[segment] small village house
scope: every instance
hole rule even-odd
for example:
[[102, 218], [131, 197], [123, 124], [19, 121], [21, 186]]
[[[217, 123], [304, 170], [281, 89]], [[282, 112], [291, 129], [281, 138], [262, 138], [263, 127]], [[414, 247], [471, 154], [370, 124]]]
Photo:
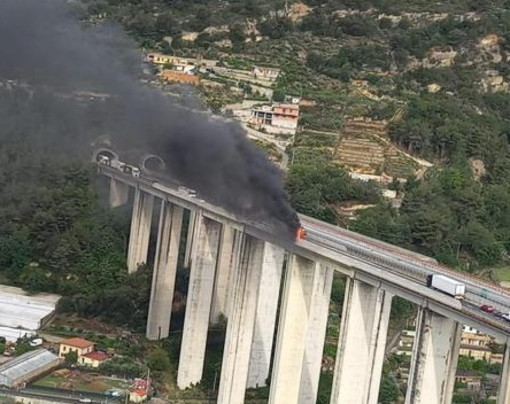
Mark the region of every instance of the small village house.
[[233, 111], [233, 115], [243, 120], [247, 119], [247, 123], [259, 130], [263, 129], [269, 133], [277, 134], [294, 135], [296, 132], [298, 126], [299, 114], [299, 105], [293, 104], [275, 104], [271, 106], [267, 105], [256, 106], [252, 107], [248, 116], [244, 110], [239, 110]]
[[91, 352], [94, 350], [94, 344], [87, 340], [80, 338], [71, 338], [64, 341], [60, 344], [59, 351], [59, 357], [64, 358], [71, 352], [76, 352], [78, 357], [78, 358]]
[[134, 379], [133, 383], [131, 387], [129, 397], [130, 401], [136, 403], [140, 403], [146, 401], [148, 398], [150, 387], [150, 382], [145, 379]]
[[482, 377], [479, 372], [464, 370], [458, 370], [455, 377], [457, 383], [461, 383], [465, 385], [466, 390], [471, 391], [480, 391], [482, 383]]
[[86, 354], [79, 357], [78, 362], [78, 364], [85, 366], [89, 366], [95, 368], [99, 367], [101, 364], [109, 358], [107, 354], [103, 352], [97, 351], [93, 351], [91, 352]]
[[299, 105], [293, 104], [282, 104], [276, 105], [272, 108], [273, 113], [272, 124], [275, 128], [280, 128], [295, 132], [298, 126], [299, 112]]
[[90, 341], [80, 338], [71, 338], [61, 342], [59, 349], [59, 357], [64, 358], [71, 352], [77, 352], [77, 365], [87, 366], [95, 368], [99, 367], [101, 363], [108, 359], [108, 355], [102, 352], [94, 350], [94, 343]]

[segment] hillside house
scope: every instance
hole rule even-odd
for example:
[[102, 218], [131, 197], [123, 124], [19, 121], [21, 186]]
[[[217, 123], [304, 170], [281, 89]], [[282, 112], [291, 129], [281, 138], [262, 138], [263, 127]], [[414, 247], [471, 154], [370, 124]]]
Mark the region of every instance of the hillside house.
[[94, 350], [94, 344], [87, 340], [80, 338], [71, 338], [64, 341], [60, 344], [59, 351], [59, 357], [64, 358], [71, 352], [77, 352], [78, 358], [91, 352]]
[[94, 350], [94, 343], [90, 341], [80, 338], [70, 338], [60, 343], [59, 352], [59, 358], [65, 358], [70, 352], [76, 352], [77, 356], [77, 363], [80, 365], [96, 368], [109, 358], [105, 353]]
[[79, 357], [78, 362], [78, 364], [85, 366], [89, 366], [95, 368], [99, 367], [103, 362], [109, 359], [108, 355], [106, 353], [98, 351], [93, 351], [91, 352], [83, 355]]
[[464, 370], [457, 370], [455, 378], [457, 383], [458, 382], [462, 383], [466, 385], [466, 390], [471, 391], [480, 391], [482, 383], [482, 377], [479, 372]]
[[248, 109], [244, 109], [244, 108], [232, 111], [234, 116], [258, 130], [263, 130], [269, 133], [276, 134], [291, 135], [295, 134], [298, 126], [299, 116], [299, 105], [293, 104], [274, 104], [270, 105], [254, 106]]
[[146, 401], [148, 397], [150, 389], [150, 381], [143, 379], [134, 379], [133, 383], [130, 390], [129, 396], [130, 402], [139, 403]]
[[299, 113], [299, 106], [295, 104], [281, 104], [273, 107], [273, 113], [272, 126], [279, 128], [286, 129], [295, 133], [298, 125]]

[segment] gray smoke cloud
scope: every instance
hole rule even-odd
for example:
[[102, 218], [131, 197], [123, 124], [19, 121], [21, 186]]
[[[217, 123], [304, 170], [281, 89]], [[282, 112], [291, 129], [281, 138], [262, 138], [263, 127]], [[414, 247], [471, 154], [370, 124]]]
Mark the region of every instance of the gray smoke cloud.
[[[98, 27], [86, 27], [79, 19], [79, 9], [61, 0], [1, 0], [0, 5], [0, 97], [0, 141], [15, 133], [30, 133], [28, 139], [33, 146], [63, 153], [76, 153], [84, 157], [89, 154], [91, 141], [102, 136], [109, 136], [115, 149], [128, 153], [134, 151], [158, 154], [166, 161], [168, 174], [184, 185], [195, 189], [207, 199], [222, 206], [236, 214], [273, 225], [284, 237], [291, 237], [298, 222], [296, 214], [289, 205], [279, 170], [247, 139], [243, 130], [238, 124], [212, 119], [206, 114], [183, 107], [182, 102], [171, 98], [157, 90], [143, 85], [139, 79], [142, 57], [134, 45], [118, 27], [104, 24]], [[90, 92], [109, 95], [105, 99], [92, 101], [75, 96], [81, 92]]]

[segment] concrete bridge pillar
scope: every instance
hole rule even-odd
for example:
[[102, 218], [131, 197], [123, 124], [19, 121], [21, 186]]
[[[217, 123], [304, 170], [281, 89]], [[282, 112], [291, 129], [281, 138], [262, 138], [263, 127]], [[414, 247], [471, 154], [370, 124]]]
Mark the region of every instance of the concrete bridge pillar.
[[129, 273], [136, 272], [140, 264], [146, 263], [148, 251], [154, 200], [154, 196], [143, 192], [138, 188], [136, 188], [134, 198], [128, 252], [127, 264]]
[[184, 325], [178, 371], [177, 383], [179, 388], [183, 389], [200, 382], [202, 377], [212, 297], [221, 228], [221, 224], [204, 217], [197, 212], [197, 224], [191, 254], [191, 266]]
[[229, 315], [223, 357], [221, 376], [217, 402], [224, 404], [243, 404], [246, 391], [252, 343], [254, 334], [255, 320], [260, 287], [261, 269], [263, 265], [264, 253], [266, 243], [244, 234], [242, 245], [242, 250], [239, 264], [232, 275], [232, 298], [229, 310]]
[[252, 345], [248, 378], [247, 387], [252, 388], [266, 386], [270, 371], [270, 366], [273, 343], [283, 267], [284, 259], [284, 250], [276, 245], [269, 243], [265, 243], [262, 264], [260, 269], [261, 273], [260, 277], [259, 296], [256, 312], [255, 328]]
[[386, 342], [388, 325], [391, 308], [392, 295], [377, 287], [349, 278], [346, 287], [336, 361], [331, 400], [331, 404], [377, 404]]
[[187, 268], [191, 267], [192, 253], [192, 248], [194, 240], [195, 240], [194, 235], [197, 229], [199, 223], [197, 219], [200, 217], [200, 214], [193, 210], [190, 211], [189, 219], [187, 235], [186, 241], [185, 252], [184, 262], [183, 266]]
[[321, 265], [317, 265], [313, 285], [309, 317], [308, 331], [303, 362], [303, 369], [301, 377], [299, 400], [299, 404], [315, 404], [317, 398], [322, 361], [327, 328], [327, 324], [329, 313], [329, 308], [334, 270], [335, 269]]
[[224, 225], [222, 232], [217, 266], [213, 300], [210, 319], [211, 323], [216, 323], [220, 320], [221, 316], [228, 317], [228, 303], [230, 292], [229, 286], [232, 277], [232, 273], [236, 265], [241, 245], [238, 235], [232, 226]]
[[109, 202], [111, 207], [114, 208], [126, 204], [128, 200], [129, 192], [129, 186], [122, 182], [116, 180], [112, 177], [110, 181], [110, 185]]
[[332, 270], [307, 259], [292, 254], [289, 260], [286, 272], [284, 291], [281, 307], [279, 326], [269, 399], [269, 404], [314, 403], [316, 399], [328, 312], [329, 301], [332, 281]]
[[149, 308], [146, 334], [148, 339], [153, 340], [167, 338], [169, 334], [170, 323], [179, 250], [180, 239], [183, 217], [183, 208], [162, 200], [159, 221], [158, 234]]
[[405, 404], [447, 404], [451, 403], [461, 338], [462, 326], [454, 320], [444, 317], [425, 308], [421, 308], [418, 314], [415, 340], [413, 346], [412, 359], [409, 376], [406, 400]]
[[500, 387], [499, 392], [497, 404], [510, 404], [510, 337], [506, 342], [505, 351], [503, 361], [503, 365], [500, 383]]

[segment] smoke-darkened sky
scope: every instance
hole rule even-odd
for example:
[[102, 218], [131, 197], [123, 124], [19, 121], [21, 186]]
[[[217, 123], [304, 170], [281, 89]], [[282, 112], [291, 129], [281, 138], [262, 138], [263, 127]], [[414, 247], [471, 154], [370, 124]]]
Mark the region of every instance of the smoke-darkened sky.
[[[144, 86], [139, 79], [142, 56], [119, 27], [107, 25], [91, 28], [80, 22], [78, 11], [63, 0], [0, 0], [0, 83], [3, 89], [0, 99], [0, 140], [15, 133], [28, 133], [28, 139], [42, 147], [83, 156], [88, 155], [91, 142], [101, 136], [109, 136], [115, 149], [125, 151], [127, 155], [134, 150], [158, 154], [165, 160], [172, 177], [202, 194], [208, 199], [238, 214], [249, 215], [252, 220], [268, 222], [290, 234], [297, 221], [283, 189], [281, 174], [247, 138], [239, 125], [212, 119], [205, 114], [182, 107], [182, 101], [171, 99], [157, 90]], [[85, 102], [76, 99], [70, 95], [80, 91], [110, 94], [104, 101]]]

